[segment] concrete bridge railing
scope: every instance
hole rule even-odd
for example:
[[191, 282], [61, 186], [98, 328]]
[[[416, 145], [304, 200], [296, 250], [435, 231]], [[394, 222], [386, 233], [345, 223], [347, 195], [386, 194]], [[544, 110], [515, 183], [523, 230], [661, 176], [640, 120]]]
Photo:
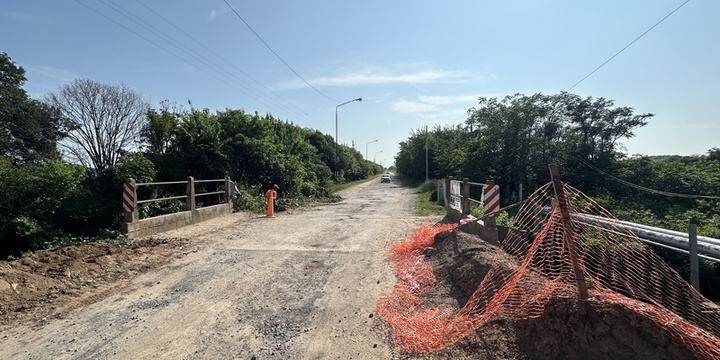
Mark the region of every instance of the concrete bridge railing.
[[[232, 198], [234, 183], [227, 177], [223, 179], [197, 180], [189, 176], [187, 181], [156, 182], [146, 183], [137, 183], [131, 178], [127, 180], [123, 188], [123, 199], [124, 221], [121, 225], [121, 231], [130, 238], [146, 236], [190, 225], [232, 212]], [[185, 211], [142, 219], [139, 218], [139, 205], [147, 203], [165, 201], [185, 198], [186, 202]], [[186, 194], [182, 195], [153, 199], [138, 200], [137, 189], [141, 186], [148, 186], [177, 185], [186, 184]], [[223, 196], [220, 204], [205, 207], [197, 208], [196, 197], [216, 195]], [[197, 183], [215, 183], [220, 190], [200, 193], [196, 193], [196, 187]]]

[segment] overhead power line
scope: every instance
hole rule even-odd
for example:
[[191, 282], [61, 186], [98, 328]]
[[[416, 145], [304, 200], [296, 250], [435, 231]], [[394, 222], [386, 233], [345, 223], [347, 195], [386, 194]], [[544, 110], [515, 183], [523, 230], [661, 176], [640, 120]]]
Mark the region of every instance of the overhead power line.
[[684, 2], [669, 13], [636, 38], [596, 68], [569, 88], [567, 92], [571, 91], [575, 87], [588, 78], [624, 51], [657, 26], [681, 8], [691, 0], [687, 0]]
[[335, 102], [339, 102], [331, 98], [316, 88], [307, 81], [299, 74], [268, 45], [260, 36], [242, 17], [227, 1], [228, 0], [223, 0], [225, 3], [232, 11], [250, 30], [280, 61], [300, 79], [307, 85], [318, 93], [329, 100]]
[[694, 199], [709, 199], [716, 200], [720, 199], [720, 196], [702, 195], [686, 194], [676, 193], [664, 191], [653, 189], [632, 183], [619, 178], [605, 172], [577, 157], [575, 157], [579, 162], [601, 174], [617, 182], [644, 192], [671, 197], [676, 197]]
[[[243, 94], [271, 107], [275, 107], [284, 108], [278, 104], [273, 105], [255, 96], [256, 91], [245, 85], [239, 84], [249, 91], [249, 93], [239, 88], [233, 83], [227, 81], [228, 78], [234, 78], [242, 83], [244, 81], [239, 78], [203, 55], [174, 39], [169, 35], [131, 12], [123, 8], [112, 0], [100, 0], [101, 3], [139, 26], [197, 61], [220, 75], [219, 76], [197, 65], [185, 58], [162, 46], [156, 42], [139, 33], [97, 10], [77, 0], [76, 2], [146, 41], [204, 73]], [[298, 109], [300, 114], [304, 114], [307, 118], [313, 120], [303, 111]], [[286, 109], [284, 111], [292, 112]]]
[[[130, 12], [111, 0], [99, 0], [102, 4], [143, 28], [169, 44], [173, 47], [189, 56], [210, 69], [216, 72], [221, 76], [233, 77], [233, 75], [222, 69], [200, 54], [184, 45], [176, 41], [162, 31]], [[258, 98], [253, 94], [240, 89], [233, 84], [203, 69], [184, 58], [174, 54], [172, 54], [189, 64], [202, 71], [241, 93], [247, 96], [270, 106], [271, 105]], [[252, 92], [249, 88], [248, 90]]]
[[[260, 95], [253, 89], [243, 84], [243, 80], [233, 74], [196, 51], [176, 40], [173, 37], [116, 3], [111, 0], [101, 0], [99, 1], [113, 10], [154, 34], [174, 47], [211, 69], [215, 71], [222, 76], [226, 76], [234, 78], [240, 82], [239, 85], [249, 92], [246, 92], [237, 88], [233, 85], [230, 86], [247, 96], [273, 108], [273, 104], [266, 102], [254, 95]], [[285, 111], [291, 112], [289, 110], [279, 105], [275, 105]], [[112, 6], [105, 2], [109, 2]]]
[[225, 58], [191, 35], [180, 27], [176, 25], [164, 16], [146, 5], [139, 0], [136, 0], [136, 2], [160, 18], [168, 24], [189, 38], [215, 56], [257, 84], [280, 99], [296, 109], [301, 114], [305, 114], [306, 117], [314, 122], [317, 122], [309, 117], [306, 112], [295, 105], [291, 102], [281, 96], [276, 92], [266, 86]]

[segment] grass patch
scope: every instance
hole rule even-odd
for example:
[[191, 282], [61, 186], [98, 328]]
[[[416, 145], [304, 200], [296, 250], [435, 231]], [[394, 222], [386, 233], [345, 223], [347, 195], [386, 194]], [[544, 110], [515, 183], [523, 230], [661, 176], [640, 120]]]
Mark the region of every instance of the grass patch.
[[[415, 181], [410, 183], [414, 189], [416, 193], [415, 210], [415, 214], [419, 216], [445, 215], [446, 213], [444, 206], [438, 203], [438, 195], [442, 198], [441, 194], [438, 194], [437, 187], [437, 180], [428, 180], [423, 182], [419, 182]], [[408, 182], [403, 179], [407, 185]]]

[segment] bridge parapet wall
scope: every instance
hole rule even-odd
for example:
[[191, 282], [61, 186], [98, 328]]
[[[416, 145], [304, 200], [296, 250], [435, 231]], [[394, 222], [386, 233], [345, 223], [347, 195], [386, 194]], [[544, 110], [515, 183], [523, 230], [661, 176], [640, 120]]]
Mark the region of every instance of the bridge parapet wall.
[[[220, 216], [232, 213], [232, 196], [235, 185], [229, 178], [209, 180], [196, 180], [190, 176], [187, 181], [160, 182], [150, 183], [136, 183], [132, 178], [126, 181], [123, 191], [123, 206], [126, 220], [121, 225], [122, 232], [132, 238], [147, 236], [162, 232], [167, 231], [194, 224]], [[184, 199], [186, 203], [186, 211], [152, 217], [139, 220], [138, 204]], [[187, 193], [183, 195], [154, 199], [138, 200], [137, 193], [137, 187], [142, 186], [177, 185], [186, 184]], [[222, 196], [222, 202], [216, 205], [201, 207], [196, 207], [196, 198], [202, 196]], [[216, 191], [208, 191], [196, 194], [196, 183], [215, 183]]]

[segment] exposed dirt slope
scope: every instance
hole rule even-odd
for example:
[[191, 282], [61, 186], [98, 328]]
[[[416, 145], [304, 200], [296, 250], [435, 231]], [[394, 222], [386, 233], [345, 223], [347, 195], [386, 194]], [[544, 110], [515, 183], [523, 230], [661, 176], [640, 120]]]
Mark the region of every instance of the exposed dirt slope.
[[[478, 329], [476, 333], [450, 348], [422, 358], [470, 358], [474, 355], [480, 358], [545, 359], [695, 359], [693, 352], [652, 321], [620, 305], [601, 305], [569, 299], [558, 299], [550, 302], [544, 313], [540, 317], [521, 321], [496, 320]], [[478, 286], [493, 264], [493, 257], [498, 248], [469, 235], [459, 232], [446, 232], [437, 234], [435, 244], [426, 253], [426, 260], [433, 264], [438, 283], [435, 289], [425, 295], [426, 304], [451, 304], [458, 308], [462, 307]]]

